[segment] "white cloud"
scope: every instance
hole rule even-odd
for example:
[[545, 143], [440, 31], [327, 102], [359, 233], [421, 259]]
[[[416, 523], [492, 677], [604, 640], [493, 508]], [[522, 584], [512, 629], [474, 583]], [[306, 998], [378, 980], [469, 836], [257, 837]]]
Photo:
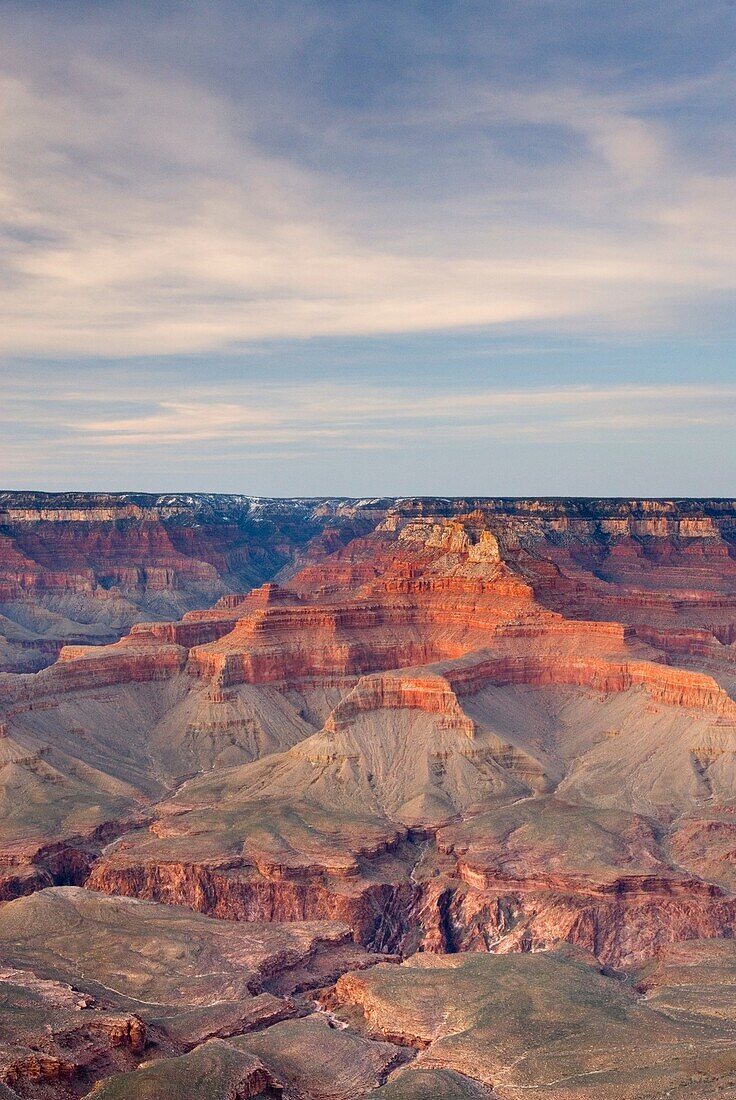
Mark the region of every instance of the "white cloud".
[[[360, 495], [387, 492], [635, 493], [728, 493], [733, 464], [728, 443], [736, 428], [736, 385], [630, 385], [458, 390], [450, 380], [425, 386], [339, 382], [174, 384], [170, 372], [152, 372], [136, 402], [126, 370], [99, 372], [85, 393], [73, 394], [61, 379], [6, 387], [0, 410], [0, 467], [6, 484], [28, 487], [40, 481], [44, 488], [128, 488], [247, 491], [282, 494], [335, 492]], [[653, 461], [664, 447], [669, 459]], [[488, 479], [493, 468], [503, 480]], [[702, 453], [712, 456], [704, 470]]]
[[592, 432], [638, 433], [691, 426], [736, 425], [736, 385], [571, 386], [546, 389], [455, 391], [441, 388], [425, 391], [399, 386], [344, 383], [282, 384], [190, 388], [174, 400], [153, 388], [152, 410], [136, 415], [110, 415], [116, 394], [107, 389], [97, 395], [102, 417], [91, 401], [74, 403], [74, 418], [63, 404], [53, 404], [47, 413], [47, 424], [56, 432], [55, 446], [67, 444], [81, 451], [148, 449], [153, 453], [208, 444], [233, 444], [244, 450], [278, 447], [302, 452], [309, 449], [375, 447], [403, 448], [442, 438], [468, 439], [489, 433], [509, 439], [533, 436], [548, 439], [589, 437]]
[[[497, 88], [453, 88], [420, 113], [373, 119], [387, 150], [385, 186], [345, 181], [299, 163], [295, 156], [267, 155], [248, 132], [252, 122], [235, 103], [168, 69], [157, 72], [72, 51], [59, 56], [53, 77], [42, 68], [6, 64], [0, 99], [0, 353], [33, 356], [131, 355], [206, 351], [262, 339], [340, 334], [392, 333], [485, 325], [555, 323], [558, 327], [641, 328], [676, 319], [671, 300], [736, 287], [736, 255], [728, 228], [735, 179], [724, 171], [712, 177], [674, 151], [666, 121], [646, 118], [645, 104], [567, 84], [520, 94]], [[401, 125], [434, 129], [436, 140], [455, 135], [480, 175], [443, 199], [393, 190], [389, 160], [401, 148]], [[580, 151], [560, 163], [522, 168], [490, 144], [484, 158], [477, 158], [472, 137], [462, 136], [470, 115], [479, 121], [562, 127], [580, 142]]]

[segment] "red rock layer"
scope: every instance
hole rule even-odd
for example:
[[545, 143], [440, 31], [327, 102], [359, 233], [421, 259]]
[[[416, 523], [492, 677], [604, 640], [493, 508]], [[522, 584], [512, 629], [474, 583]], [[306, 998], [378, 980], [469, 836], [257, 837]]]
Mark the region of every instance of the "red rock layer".
[[443, 880], [397, 884], [359, 882], [349, 890], [321, 877], [298, 881], [289, 879], [263, 880], [211, 866], [168, 862], [149, 865], [99, 864], [85, 883], [91, 889], [189, 907], [199, 912], [229, 920], [274, 921], [325, 919], [343, 921], [353, 928], [357, 941], [373, 949], [398, 950], [422, 942], [424, 950], [454, 951], [536, 951], [564, 941], [586, 948], [609, 966], [633, 965], [653, 955], [662, 944], [679, 940], [736, 934], [736, 900], [697, 880], [656, 879], [651, 876], [632, 876], [615, 884], [577, 883], [552, 876], [547, 881], [468, 883], [460, 887]]
[[[658, 703], [736, 721], [736, 704], [712, 676], [668, 665], [667, 655], [709, 660], [728, 647], [736, 629], [736, 569], [730, 556], [736, 509], [717, 517], [663, 512], [655, 502], [619, 516], [613, 508], [589, 515], [537, 501], [518, 506], [482, 505], [459, 517], [416, 518], [424, 504], [372, 506], [370, 530], [345, 545], [341, 532], [319, 533], [287, 588], [268, 584], [246, 596], [226, 595], [211, 609], [188, 613], [177, 623], [140, 623], [120, 644], [96, 649], [69, 645], [56, 665], [35, 677], [6, 677], [0, 684], [0, 698], [37, 707], [53, 706], [55, 693], [169, 678], [184, 672], [209, 682], [213, 702], [237, 684], [276, 684], [285, 691], [303, 682], [354, 687], [325, 724], [335, 733], [366, 712], [407, 707], [431, 712], [472, 740], [476, 728], [457, 700], [488, 685], [581, 688], [607, 695], [640, 688]], [[581, 944], [613, 964], [653, 950], [668, 938], [734, 932], [734, 900], [693, 875], [634, 873], [605, 881], [536, 870], [525, 877], [489, 870], [459, 856], [450, 882], [377, 882], [371, 864], [382, 852], [367, 849], [330, 867], [305, 863], [298, 873], [274, 859], [140, 862], [109, 858], [93, 867], [88, 883], [95, 889], [181, 904], [227, 919], [345, 918], [366, 944], [398, 946], [423, 921], [426, 943], [450, 949], [518, 949], [542, 946], [562, 937]], [[198, 582], [232, 570], [237, 552], [229, 534], [165, 527], [166, 519], [128, 519], [139, 531], [126, 551], [146, 563], [133, 566], [124, 557], [125, 531], [109, 519], [86, 520], [86, 536], [48, 516], [15, 521], [15, 535], [2, 549], [7, 571], [48, 592], [57, 582], [45, 523], [53, 525], [59, 545], [59, 585], [177, 585], [184, 569]], [[267, 541], [272, 561], [282, 561], [297, 537], [271, 531]], [[197, 555], [206, 542], [213, 563], [200, 571]], [[600, 619], [609, 610], [621, 613], [631, 628]], [[691, 612], [707, 619], [706, 626], [682, 624]], [[647, 608], [658, 613], [643, 627], [636, 623]]]
[[639, 687], [644, 688], [654, 700], [665, 705], [695, 709], [736, 720], [736, 704], [711, 676], [644, 661], [623, 661], [545, 655], [541, 656], [514, 656], [459, 662], [454, 667], [448, 666], [447, 676], [454, 690], [460, 694], [473, 692], [488, 684], [502, 685], [519, 684], [534, 686], [561, 686], [566, 685], [591, 688], [604, 694], [617, 693]]
[[336, 732], [348, 726], [359, 714], [388, 708], [413, 709], [442, 715], [445, 719], [444, 725], [461, 730], [470, 738], [474, 737], [475, 727], [473, 721], [462, 711], [455, 694], [447, 680], [439, 676], [412, 676], [383, 673], [361, 678], [355, 688], [335, 709], [328, 718], [324, 727], [327, 731]]
[[89, 690], [121, 684], [156, 681], [168, 679], [184, 668], [187, 650], [177, 645], [136, 645], [136, 638], [130, 638], [111, 646], [96, 647], [82, 646], [67, 646], [63, 648], [56, 663], [35, 676], [11, 675], [0, 676], [0, 701], [6, 705], [25, 700], [32, 709], [55, 706], [52, 696], [80, 690]]
[[699, 886], [695, 890], [687, 883], [649, 880], [615, 888], [608, 893], [578, 892], [563, 883], [552, 889], [519, 888], [455, 891], [441, 901], [443, 935], [438, 945], [441, 950], [495, 950], [500, 952], [539, 950], [565, 941], [587, 949], [605, 964], [617, 967], [633, 965], [653, 956], [663, 944], [690, 939], [731, 936], [736, 932], [736, 899]]
[[0, 541], [0, 601], [8, 601], [36, 593], [44, 594], [66, 592], [93, 594], [104, 601], [112, 588], [157, 592], [201, 583], [218, 584], [218, 570], [210, 561], [193, 559], [175, 546], [166, 529], [157, 518], [122, 522], [108, 517], [106, 511], [103, 517], [92, 517], [84, 521], [55, 518], [21, 519], [12, 514], [13, 538], [7, 536]]
[[410, 918], [421, 890], [413, 883], [355, 883], [351, 889], [316, 874], [311, 880], [265, 879], [225, 867], [167, 862], [149, 864], [101, 863], [93, 869], [85, 884], [89, 889], [188, 907], [198, 912], [228, 920], [261, 921], [340, 920], [352, 928], [357, 942], [376, 950], [393, 950], [400, 946], [410, 929]]

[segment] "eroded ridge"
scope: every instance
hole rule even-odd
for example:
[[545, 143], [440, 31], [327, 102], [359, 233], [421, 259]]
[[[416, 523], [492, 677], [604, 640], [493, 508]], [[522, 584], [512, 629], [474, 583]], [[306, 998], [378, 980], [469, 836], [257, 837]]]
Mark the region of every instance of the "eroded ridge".
[[[247, 498], [4, 499], [3, 545], [5, 672], [0, 675], [0, 945], [11, 1039], [4, 1049], [0, 1082], [10, 1096], [175, 1096], [196, 1085], [206, 1095], [311, 1098], [469, 1096], [629, 1097], [722, 1095], [732, 1079], [731, 938], [736, 930], [736, 566], [736, 507], [732, 502], [403, 500], [270, 502]], [[31, 673], [17, 655], [39, 653], [42, 622], [56, 639], [48, 666]], [[69, 628], [71, 605], [105, 630]], [[706, 1014], [718, 1024], [699, 1049]], [[698, 1049], [700, 1077], [687, 1068]]]

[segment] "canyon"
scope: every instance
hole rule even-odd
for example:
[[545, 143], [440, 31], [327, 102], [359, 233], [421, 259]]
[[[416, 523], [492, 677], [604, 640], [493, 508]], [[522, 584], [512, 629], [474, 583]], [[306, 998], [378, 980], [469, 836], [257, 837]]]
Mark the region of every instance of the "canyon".
[[276, 1097], [321, 1100], [481, 1097], [516, 1100], [531, 1090], [548, 1098], [736, 1097], [736, 501], [444, 498], [276, 500], [233, 496], [0, 493], [0, 968], [0, 1097]]

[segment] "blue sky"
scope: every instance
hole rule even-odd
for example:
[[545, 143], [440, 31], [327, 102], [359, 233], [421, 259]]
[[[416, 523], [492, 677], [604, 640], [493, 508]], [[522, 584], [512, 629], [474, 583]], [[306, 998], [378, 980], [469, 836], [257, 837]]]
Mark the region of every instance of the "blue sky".
[[271, 495], [461, 494], [736, 495], [736, 292], [736, 32], [734, 0], [648, 2], [340, 0], [333, 2], [59, 3], [4, 1], [0, 9], [0, 482], [8, 488], [238, 491]]

